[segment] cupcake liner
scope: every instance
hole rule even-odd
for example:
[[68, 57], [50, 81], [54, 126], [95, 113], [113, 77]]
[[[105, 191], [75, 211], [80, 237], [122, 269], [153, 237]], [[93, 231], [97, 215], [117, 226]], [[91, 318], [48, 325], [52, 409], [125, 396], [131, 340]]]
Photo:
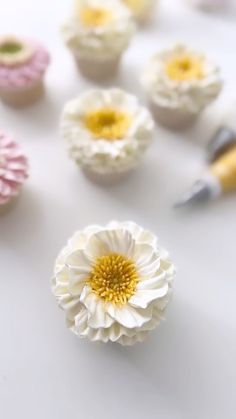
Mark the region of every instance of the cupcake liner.
[[186, 110], [175, 109], [161, 106], [151, 101], [150, 105], [153, 115], [157, 122], [166, 127], [170, 129], [183, 129], [188, 127], [192, 125], [197, 119], [199, 115], [199, 113], [193, 113]]
[[44, 85], [43, 80], [41, 80], [29, 86], [28, 86], [20, 88], [0, 87], [0, 97], [3, 102], [11, 106], [20, 107], [22, 107], [30, 105], [36, 102], [43, 96], [44, 92]]
[[85, 77], [97, 81], [105, 80], [114, 76], [118, 71], [121, 57], [120, 55], [109, 59], [100, 61], [86, 58], [79, 57], [75, 57], [75, 58], [79, 72]]
[[140, 15], [135, 17], [136, 22], [141, 26], [146, 26], [153, 18], [155, 14], [155, 10], [156, 6], [154, 2], [150, 2], [150, 4], [149, 6], [144, 13]]
[[15, 206], [16, 205], [19, 198], [19, 195], [15, 195], [17, 196], [12, 196], [6, 203], [2, 204], [0, 204], [0, 216], [5, 215], [7, 212], [12, 210]]

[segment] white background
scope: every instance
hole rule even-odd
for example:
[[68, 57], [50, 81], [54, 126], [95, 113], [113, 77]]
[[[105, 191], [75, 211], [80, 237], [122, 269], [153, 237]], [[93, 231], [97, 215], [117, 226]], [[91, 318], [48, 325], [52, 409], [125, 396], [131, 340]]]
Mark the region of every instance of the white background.
[[[224, 16], [212, 16], [193, 11], [182, 2], [163, 0], [159, 14], [151, 25], [139, 32], [124, 60], [120, 75], [106, 85], [117, 85], [137, 94], [144, 100], [139, 84], [139, 74], [144, 62], [153, 52], [177, 41], [183, 41], [206, 52], [221, 64], [226, 87], [220, 99], [203, 117], [193, 129], [183, 133], [171, 133], [157, 127], [155, 142], [143, 163], [125, 182], [107, 189], [96, 186], [87, 180], [67, 157], [58, 133], [58, 123], [63, 103], [90, 86], [76, 72], [73, 61], [63, 45], [58, 30], [66, 11], [70, 11], [70, 1], [0, 0], [0, 33], [17, 33], [41, 39], [49, 48], [52, 55], [52, 64], [47, 78], [48, 92], [45, 100], [30, 108], [19, 111], [0, 106], [0, 127], [13, 134], [23, 146], [30, 159], [31, 167], [30, 178], [15, 209], [0, 219], [0, 379], [1, 419], [60, 419], [77, 418], [96, 419], [140, 418], [155, 419], [235, 419], [236, 363], [236, 331], [235, 327], [236, 309], [236, 193], [196, 210], [173, 212], [171, 205], [192, 183], [204, 167], [205, 144], [234, 93], [236, 98], [235, 15], [231, 12]], [[173, 300], [167, 313], [166, 320], [144, 343], [131, 348], [125, 348], [115, 345], [96, 345], [76, 338], [65, 328], [63, 316], [50, 292], [49, 281], [57, 253], [74, 231], [92, 223], [105, 223], [112, 219], [133, 220], [150, 229], [160, 237], [160, 241], [169, 249], [178, 269]]]

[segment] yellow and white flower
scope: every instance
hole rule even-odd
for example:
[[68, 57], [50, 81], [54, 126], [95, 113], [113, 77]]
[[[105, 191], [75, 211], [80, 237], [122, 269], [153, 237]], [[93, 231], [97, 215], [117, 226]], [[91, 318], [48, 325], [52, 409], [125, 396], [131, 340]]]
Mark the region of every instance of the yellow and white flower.
[[148, 94], [154, 103], [163, 107], [197, 113], [204, 109], [209, 104], [218, 96], [222, 88], [222, 82], [219, 69], [216, 65], [207, 59], [205, 55], [196, 52], [182, 45], [178, 45], [171, 49], [158, 53], [151, 59], [146, 68], [142, 78], [142, 82]]
[[126, 50], [135, 31], [135, 25], [133, 21], [131, 11], [119, 0], [81, 0], [76, 2], [76, 7], [73, 16], [62, 26], [62, 34], [66, 43], [76, 57], [101, 61], [110, 59], [119, 55]]
[[134, 15], [136, 19], [141, 20], [150, 14], [153, 8], [154, 4], [156, 0], [123, 0], [124, 4], [126, 4]]
[[166, 251], [160, 248], [156, 236], [132, 222], [111, 222], [105, 227], [94, 225], [76, 233], [68, 242], [57, 258], [55, 266], [55, 274], [52, 280], [52, 290], [58, 301], [59, 305], [65, 312], [68, 328], [78, 336], [88, 338], [92, 341], [115, 342], [125, 345], [131, 345], [139, 341], [143, 341], [149, 331], [153, 330], [160, 322], [171, 295], [172, 283], [175, 271]]
[[144, 107], [140, 106], [136, 97], [116, 88], [106, 90], [94, 89], [69, 102], [65, 105], [62, 117], [61, 128], [62, 136], [66, 142], [69, 154], [80, 166], [101, 174], [121, 173], [126, 171], [137, 165], [144, 152], [151, 143], [154, 126], [154, 123], [148, 110]]

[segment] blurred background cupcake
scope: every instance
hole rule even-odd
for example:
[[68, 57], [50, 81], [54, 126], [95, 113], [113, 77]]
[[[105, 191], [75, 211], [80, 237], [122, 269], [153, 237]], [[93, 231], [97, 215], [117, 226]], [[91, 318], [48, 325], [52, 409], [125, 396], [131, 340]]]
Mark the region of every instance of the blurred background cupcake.
[[112, 89], [105, 90], [94, 89], [67, 103], [64, 108], [61, 125], [61, 129], [62, 135], [67, 145], [69, 155], [85, 172], [91, 178], [97, 182], [110, 183], [119, 179], [125, 173], [137, 165], [151, 142], [154, 127], [154, 123], [148, 110], [144, 107], [140, 106], [136, 97], [118, 89]]
[[25, 181], [28, 176], [28, 162], [26, 157], [22, 151], [19, 145], [10, 137], [0, 132], [0, 213], [6, 212], [7, 210], [15, 200], [15, 199], [19, 194], [21, 188]]
[[206, 11], [210, 11], [221, 10], [228, 7], [230, 5], [231, 1], [232, 0], [184, 0], [186, 1], [191, 5], [194, 7], [196, 7]]
[[79, 69], [84, 76], [97, 80], [104, 79], [115, 74], [119, 66], [120, 60], [123, 53], [128, 47], [131, 39], [135, 31], [135, 25], [130, 10], [119, 0], [77, 0], [75, 4], [74, 12], [70, 19], [62, 26], [62, 34], [65, 41], [75, 58]]
[[182, 128], [194, 122], [198, 115], [213, 101], [217, 98], [222, 88], [222, 83], [219, 68], [204, 55], [188, 48], [182, 45], [179, 45], [172, 48], [156, 54], [148, 63], [142, 77], [142, 82], [148, 96], [153, 113], [157, 120], [166, 127], [173, 128]]
[[44, 91], [43, 78], [49, 64], [49, 54], [45, 48], [33, 41], [26, 40], [15, 36], [4, 36], [0, 38], [0, 96], [2, 100], [8, 104], [15, 106], [22, 106], [31, 104], [38, 100], [42, 95]]
[[136, 20], [140, 23], [146, 23], [151, 17], [153, 15], [154, 9], [157, 3], [157, 0], [122, 0], [124, 4], [126, 4], [129, 8], [133, 14]]

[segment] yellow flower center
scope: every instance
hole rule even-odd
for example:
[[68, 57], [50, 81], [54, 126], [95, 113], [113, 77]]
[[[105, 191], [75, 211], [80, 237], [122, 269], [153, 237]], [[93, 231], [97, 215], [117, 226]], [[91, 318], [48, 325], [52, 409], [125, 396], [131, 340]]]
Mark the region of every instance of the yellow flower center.
[[85, 116], [84, 121], [86, 128], [93, 134], [94, 138], [100, 139], [111, 140], [118, 140], [123, 139], [131, 125], [132, 120], [130, 115], [112, 108], [103, 108], [98, 110], [90, 112]]
[[136, 14], [138, 14], [142, 13], [145, 9], [147, 5], [147, 1], [145, 0], [123, 0], [124, 2], [131, 10], [133, 12]]
[[166, 72], [170, 79], [181, 82], [182, 81], [188, 81], [199, 80], [204, 77], [204, 72], [203, 61], [194, 57], [190, 55], [186, 54], [178, 57], [176, 57], [169, 61], [166, 66]]
[[113, 17], [112, 11], [100, 8], [96, 8], [84, 7], [80, 12], [80, 18], [83, 24], [88, 27], [99, 27], [103, 26], [112, 21]]
[[120, 306], [125, 305], [134, 294], [135, 294], [138, 281], [139, 281], [137, 270], [133, 261], [121, 255], [112, 253], [98, 258], [87, 281], [95, 294], [100, 298], [106, 302], [111, 302]]

